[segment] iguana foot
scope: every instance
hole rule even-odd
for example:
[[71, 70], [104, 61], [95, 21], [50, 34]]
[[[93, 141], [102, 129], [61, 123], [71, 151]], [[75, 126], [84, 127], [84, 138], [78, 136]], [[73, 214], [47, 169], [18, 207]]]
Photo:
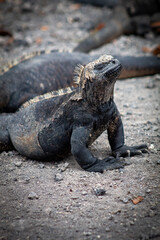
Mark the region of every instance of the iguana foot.
[[90, 167], [84, 170], [91, 172], [98, 172], [103, 173], [104, 171], [116, 169], [123, 168], [126, 164], [123, 160], [117, 159], [111, 156], [108, 157], [102, 160], [98, 160]]
[[122, 157], [128, 157], [136, 155], [142, 155], [142, 153], [146, 153], [150, 152], [148, 150], [148, 146], [145, 144], [141, 144], [143, 145], [136, 146], [132, 146], [132, 147], [124, 145], [121, 147], [113, 151], [113, 156], [117, 158]]

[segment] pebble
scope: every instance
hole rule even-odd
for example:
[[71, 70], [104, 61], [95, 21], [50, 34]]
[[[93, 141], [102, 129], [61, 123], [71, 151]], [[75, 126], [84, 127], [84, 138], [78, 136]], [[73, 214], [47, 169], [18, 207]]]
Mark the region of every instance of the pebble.
[[111, 231], [110, 230], [109, 226], [108, 228], [107, 226], [105, 230], [107, 231], [105, 232], [107, 232]]
[[157, 162], [157, 164], [160, 164], [160, 159], [158, 159]]
[[43, 164], [39, 164], [39, 168], [42, 169], [46, 166]]
[[135, 224], [134, 221], [130, 221], [130, 223], [129, 221], [130, 225], [134, 225]]
[[82, 195], [87, 195], [87, 192], [86, 191], [82, 191]]
[[70, 164], [66, 162], [58, 165], [58, 170], [61, 170], [59, 171], [64, 172], [67, 168], [69, 165]]
[[56, 182], [62, 181], [63, 180], [63, 176], [59, 173], [57, 173], [56, 175], [55, 173], [55, 178], [54, 178]]
[[148, 85], [147, 83], [145, 87], [149, 89], [152, 89], [156, 87], [156, 86], [155, 82], [149, 82]]
[[23, 182], [23, 183], [28, 184], [30, 182], [30, 178], [29, 177], [25, 177], [24, 181]]
[[154, 144], [151, 144], [148, 148], [151, 152], [152, 153], [157, 153], [157, 149], [155, 148]]
[[28, 199], [35, 200], [33, 199], [38, 199], [39, 198], [37, 194], [34, 192], [30, 192], [28, 196]]
[[98, 189], [93, 189], [96, 196], [102, 196], [106, 194], [106, 190], [105, 189], [97, 188]]
[[32, 12], [33, 10], [30, 2], [25, 2], [21, 8], [22, 11], [26, 13], [28, 12]]
[[122, 201], [124, 203], [128, 203], [129, 199], [127, 198], [123, 198]]
[[132, 112], [127, 112], [126, 115], [132, 115]]
[[149, 217], [154, 217], [155, 216], [155, 212], [154, 211], [150, 211], [149, 213]]
[[18, 167], [21, 167], [22, 166], [22, 162], [20, 161], [16, 162], [13, 164]]
[[84, 232], [83, 234], [86, 236], [91, 236], [93, 234], [90, 232]]
[[45, 209], [44, 208], [44, 212], [48, 215], [50, 215], [52, 213], [52, 209], [49, 207]]
[[113, 216], [111, 214], [108, 218], [108, 220], [113, 220]]
[[153, 150], [155, 148], [153, 144], [152, 143], [149, 147], [148, 146], [149, 150]]
[[150, 193], [151, 191], [152, 190], [148, 189], [147, 188], [146, 193]]

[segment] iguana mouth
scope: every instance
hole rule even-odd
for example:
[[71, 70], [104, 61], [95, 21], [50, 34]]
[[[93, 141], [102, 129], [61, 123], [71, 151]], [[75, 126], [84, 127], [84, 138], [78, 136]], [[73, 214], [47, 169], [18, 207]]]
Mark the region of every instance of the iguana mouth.
[[109, 69], [107, 68], [104, 69], [104, 76], [105, 78], [109, 78], [114, 77], [119, 75], [122, 68], [122, 65], [120, 63], [118, 64], [115, 65], [117, 66], [113, 66], [110, 68]]

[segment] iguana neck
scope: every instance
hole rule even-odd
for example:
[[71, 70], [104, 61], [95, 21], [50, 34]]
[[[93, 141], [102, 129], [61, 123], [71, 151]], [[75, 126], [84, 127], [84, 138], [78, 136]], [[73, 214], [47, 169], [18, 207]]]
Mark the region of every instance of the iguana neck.
[[113, 83], [109, 83], [109, 84], [105, 82], [99, 83], [101, 82], [91, 81], [86, 81], [85, 87], [81, 89], [82, 97], [85, 100], [92, 106], [97, 107], [107, 102], [112, 98], [113, 100], [114, 87], [116, 80], [114, 81], [111, 82]]

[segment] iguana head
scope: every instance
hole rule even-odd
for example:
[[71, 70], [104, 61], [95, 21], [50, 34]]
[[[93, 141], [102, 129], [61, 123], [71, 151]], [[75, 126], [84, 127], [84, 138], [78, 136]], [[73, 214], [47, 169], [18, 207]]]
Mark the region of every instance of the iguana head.
[[118, 76], [119, 76], [122, 67], [119, 61], [111, 56], [112, 55], [104, 55], [92, 62], [91, 62], [85, 66], [79, 66], [76, 70], [76, 81], [79, 85], [82, 93], [82, 97], [84, 98], [91, 103], [95, 105], [106, 102], [113, 96], [114, 85]]

